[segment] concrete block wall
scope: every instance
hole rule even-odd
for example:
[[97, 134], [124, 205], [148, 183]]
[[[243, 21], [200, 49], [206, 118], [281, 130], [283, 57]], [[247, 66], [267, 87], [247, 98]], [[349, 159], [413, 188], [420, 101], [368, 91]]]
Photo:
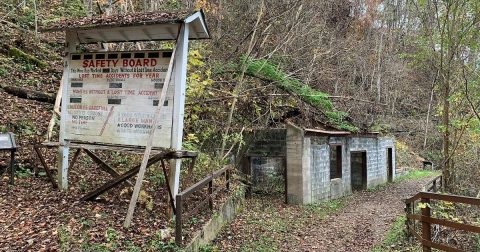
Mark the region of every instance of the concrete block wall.
[[245, 156], [257, 156], [255, 157], [264, 156], [281, 156], [286, 157], [286, 129], [269, 129], [267, 130], [262, 130], [248, 136], [251, 141], [251, 143], [248, 149], [245, 154]]
[[[386, 161], [384, 152], [387, 150], [381, 151], [379, 147], [379, 142], [378, 138], [374, 138], [372, 137], [368, 138], [364, 137], [354, 137], [349, 139], [349, 152], [366, 151], [367, 155], [367, 189], [387, 182], [387, 171], [385, 167]], [[350, 156], [350, 153], [347, 154]]]
[[[305, 130], [292, 126], [287, 128], [286, 154], [287, 158], [286, 162], [287, 178], [287, 199], [290, 204], [307, 204], [325, 200], [338, 198], [352, 193], [351, 180], [351, 152], [366, 152], [367, 164], [367, 189], [387, 182], [387, 148], [392, 148], [393, 156], [393, 178], [395, 178], [395, 154], [394, 139], [389, 138], [367, 137], [332, 137], [309, 135], [305, 135]], [[342, 145], [342, 178], [330, 179], [330, 149], [332, 145]]]
[[304, 132], [299, 128], [291, 126], [292, 127], [287, 127], [287, 134], [286, 149], [287, 161], [286, 159], [287, 167], [287, 199], [288, 203], [293, 204], [304, 204], [304, 196], [303, 181], [304, 177], [303, 164], [303, 158]]
[[[309, 156], [303, 153], [303, 158], [311, 162], [304, 162], [303, 169], [310, 179], [303, 179], [304, 195], [304, 203], [311, 203], [331, 199], [339, 198], [352, 193], [351, 178], [351, 152], [367, 152], [367, 189], [387, 182], [387, 148], [393, 148], [393, 162], [395, 165], [395, 155], [394, 140], [390, 138], [360, 137], [322, 137], [306, 136], [304, 142], [304, 150], [310, 152]], [[330, 179], [330, 147], [336, 145], [342, 145], [342, 178], [334, 179]], [[305, 145], [306, 141], [309, 145]], [[304, 192], [306, 191], [310, 194]]]
[[[329, 143], [331, 145], [338, 145], [338, 144], [342, 145], [342, 177], [341, 181], [335, 181], [331, 188], [331, 192], [330, 199], [334, 199], [342, 197], [351, 193], [351, 171], [350, 167], [351, 159], [350, 161], [349, 143], [348, 138], [344, 137], [331, 137]], [[341, 190], [341, 193], [337, 192]]]
[[323, 143], [324, 144], [312, 144], [311, 149], [310, 177], [311, 189], [311, 202], [316, 202], [324, 199], [328, 199], [330, 195], [330, 162], [329, 153], [330, 149], [327, 144]]
[[[387, 166], [387, 150], [388, 148], [392, 148], [393, 166], [393, 171], [392, 175], [394, 180], [396, 176], [396, 161], [395, 159], [396, 155], [395, 144], [395, 140], [392, 138], [386, 137], [382, 137], [378, 139], [379, 143], [379, 153], [382, 152], [384, 162], [384, 169], [386, 172]], [[387, 172], [386, 174], [385, 172], [385, 176], [387, 176]], [[385, 178], [388, 179], [387, 177]]]
[[269, 129], [265, 130], [257, 131], [246, 136], [247, 140], [250, 143], [244, 155], [245, 159], [241, 171], [252, 176], [252, 182], [256, 190], [266, 190], [268, 191], [273, 188], [275, 184], [282, 183], [277, 188], [284, 188], [283, 179], [284, 181], [286, 153], [286, 129]]
[[285, 168], [285, 157], [251, 157], [251, 166], [252, 180], [253, 184], [257, 189], [262, 190], [267, 190], [275, 185], [272, 183], [280, 183], [283, 181]]

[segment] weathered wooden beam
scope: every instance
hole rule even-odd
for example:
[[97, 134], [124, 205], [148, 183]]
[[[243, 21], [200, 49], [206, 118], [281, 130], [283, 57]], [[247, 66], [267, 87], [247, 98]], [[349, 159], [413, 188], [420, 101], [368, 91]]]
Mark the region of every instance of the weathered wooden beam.
[[84, 149], [85, 153], [96, 163], [98, 164], [100, 168], [114, 177], [116, 177], [120, 175], [119, 173], [115, 171], [112, 167], [107, 164], [96, 155], [94, 153], [87, 149]]
[[168, 87], [170, 83], [173, 69], [173, 65], [175, 57], [176, 45], [173, 50], [172, 57], [169, 64], [165, 80], [159, 99], [159, 105], [154, 115], [152, 129], [150, 130], [145, 150], [140, 168], [138, 174], [134, 189], [127, 213], [127, 215], [124, 223], [124, 227], [129, 227], [131, 222], [138, 198], [145, 173], [147, 165], [148, 159], [149, 159], [153, 144], [153, 139], [156, 131], [160, 116], [161, 110], [163, 106], [167, 93]]
[[[95, 162], [98, 164], [100, 168], [114, 177], [117, 177], [121, 175], [112, 168], [112, 167], [107, 164], [96, 155], [94, 153], [87, 149], [84, 149], [85, 153]], [[132, 185], [132, 184], [129, 180], [125, 181], [127, 184]]]
[[[121, 175], [106, 183], [102, 186], [89, 193], [80, 199], [82, 201], [88, 201], [96, 199], [98, 196], [109, 190], [113, 188], [130, 178], [136, 175], [140, 169], [140, 165], [138, 165]], [[163, 155], [162, 154], [158, 154], [150, 159], [148, 162], [147, 167], [148, 167], [156, 163], [161, 159]]]
[[52, 184], [53, 188], [56, 189], [58, 188], [57, 184], [53, 177], [49, 168], [45, 160], [42, 155], [38, 146], [34, 146], [34, 149], [46, 173], [48, 178]]
[[[171, 189], [169, 184], [167, 182], [166, 184], [167, 190], [169, 194], [169, 198], [172, 210], [175, 212], [175, 204]], [[168, 181], [168, 175], [167, 173], [165, 164], [164, 159], [159, 160], [161, 161], [162, 170], [165, 178], [165, 181]]]

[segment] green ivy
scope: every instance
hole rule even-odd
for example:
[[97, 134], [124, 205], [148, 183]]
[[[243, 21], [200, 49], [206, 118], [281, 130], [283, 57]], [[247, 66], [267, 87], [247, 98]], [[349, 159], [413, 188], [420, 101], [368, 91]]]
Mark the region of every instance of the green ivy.
[[289, 76], [276, 66], [267, 60], [252, 59], [250, 58], [242, 57], [242, 63], [246, 65], [246, 74], [271, 81], [284, 90], [290, 93], [293, 93], [299, 96], [302, 100], [319, 109], [322, 110], [328, 119], [330, 124], [340, 129], [347, 130], [353, 132], [359, 132], [358, 128], [345, 121], [345, 118], [349, 115], [345, 112], [335, 110], [333, 103], [329, 98], [328, 94], [314, 89], [298, 80]]

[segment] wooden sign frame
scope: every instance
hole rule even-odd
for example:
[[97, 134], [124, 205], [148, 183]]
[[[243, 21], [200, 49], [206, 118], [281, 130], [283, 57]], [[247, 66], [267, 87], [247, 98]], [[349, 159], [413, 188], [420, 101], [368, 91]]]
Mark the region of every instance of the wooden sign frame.
[[[67, 27], [56, 29], [46, 29], [46, 31], [53, 31], [64, 30], [66, 33], [66, 38], [64, 62], [64, 67], [61, 85], [54, 110], [54, 117], [60, 113], [60, 123], [58, 155], [58, 185], [61, 190], [68, 190], [68, 175], [70, 144], [79, 144], [69, 140], [66, 133], [66, 119], [68, 115], [64, 105], [69, 104], [68, 90], [66, 87], [70, 82], [70, 73], [69, 62], [71, 55], [77, 53], [77, 46], [86, 43], [112, 43], [136, 41], [156, 41], [176, 39], [176, 49], [173, 62], [172, 80], [175, 84], [174, 89], [173, 109], [171, 135], [170, 145], [168, 149], [181, 150], [182, 146], [186, 85], [187, 61], [188, 54], [189, 38], [196, 39], [200, 39], [209, 38], [209, 33], [204, 16], [203, 11], [197, 11], [181, 20], [162, 21], [155, 24], [142, 24], [134, 25], [130, 24], [122, 29], [122, 26], [111, 27], [110, 25], [83, 28]], [[181, 160], [172, 160], [170, 165], [169, 186], [172, 192], [174, 199], [179, 190], [180, 172]], [[126, 146], [126, 148], [146, 147], [144, 155], [148, 156], [149, 152], [148, 149], [153, 147], [146, 142], [144, 146]], [[133, 31], [141, 35], [143, 39], [140, 40], [136, 38], [132, 40], [129, 34]], [[94, 143], [99, 144], [102, 149], [108, 149], [108, 145], [102, 146], [102, 143]], [[82, 143], [95, 150], [95, 146]], [[53, 128], [52, 123], [48, 129]], [[112, 146], [117, 148], [124, 146]], [[49, 130], [49, 140], [51, 135]], [[87, 35], [91, 32], [92, 36]], [[62, 105], [60, 108], [60, 99]]]

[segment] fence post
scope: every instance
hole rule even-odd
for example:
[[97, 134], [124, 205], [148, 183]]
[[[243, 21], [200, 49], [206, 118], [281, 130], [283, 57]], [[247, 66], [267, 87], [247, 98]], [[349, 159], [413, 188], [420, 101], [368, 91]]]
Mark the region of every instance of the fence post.
[[175, 242], [177, 246], [181, 246], [182, 244], [182, 225], [183, 227], [182, 219], [182, 215], [183, 205], [182, 196], [177, 194], [176, 199], [175, 218], [175, 222], [176, 226], [175, 231]]
[[[425, 221], [422, 221], [422, 239], [429, 241], [431, 241], [431, 224]], [[430, 206], [430, 199], [426, 198], [421, 198], [421, 202], [426, 205], [425, 207], [421, 209], [421, 215], [423, 216], [430, 217], [431, 213]], [[431, 252], [431, 247], [426, 245], [423, 245], [423, 252]]]
[[410, 242], [412, 235], [412, 233], [410, 231], [410, 227], [411, 222], [408, 216], [408, 215], [412, 213], [411, 208], [411, 203], [406, 203], [405, 209], [406, 217], [405, 224], [407, 228], [406, 227], [406, 232], [407, 238]]
[[213, 210], [213, 201], [212, 197], [213, 191], [213, 178], [212, 176], [212, 180], [210, 180], [208, 188], [209, 206], [210, 210]]

